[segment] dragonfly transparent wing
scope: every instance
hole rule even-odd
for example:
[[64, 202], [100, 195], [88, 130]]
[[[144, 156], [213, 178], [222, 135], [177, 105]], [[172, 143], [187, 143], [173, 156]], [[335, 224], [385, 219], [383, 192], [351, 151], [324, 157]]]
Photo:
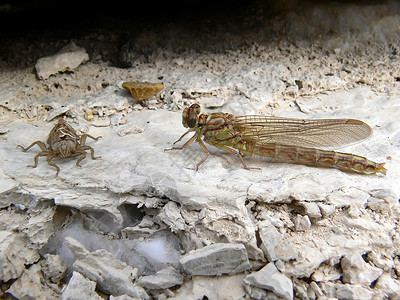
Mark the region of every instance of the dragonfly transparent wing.
[[242, 139], [250, 138], [262, 143], [272, 143], [295, 146], [310, 147], [336, 148], [342, 146], [358, 142], [367, 138], [372, 134], [372, 130], [369, 125], [359, 120], [351, 119], [298, 119], [264, 116], [251, 116], [239, 116], [235, 117], [234, 127], [242, 133]]

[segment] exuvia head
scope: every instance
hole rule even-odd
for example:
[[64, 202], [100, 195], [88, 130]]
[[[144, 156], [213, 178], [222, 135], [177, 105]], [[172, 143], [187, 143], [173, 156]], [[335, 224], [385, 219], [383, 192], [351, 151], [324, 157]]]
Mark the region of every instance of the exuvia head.
[[192, 104], [191, 106], [184, 109], [182, 116], [182, 123], [184, 127], [189, 128], [195, 128], [198, 123], [200, 111], [200, 106], [197, 104]]

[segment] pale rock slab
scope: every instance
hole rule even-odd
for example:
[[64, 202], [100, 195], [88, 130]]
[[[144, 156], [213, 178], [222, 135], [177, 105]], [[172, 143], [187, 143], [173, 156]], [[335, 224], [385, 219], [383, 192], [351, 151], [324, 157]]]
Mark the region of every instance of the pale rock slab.
[[42, 275], [40, 264], [33, 264], [30, 268], [25, 270], [19, 278], [14, 282], [6, 292], [11, 294], [18, 299], [58, 299], [60, 295], [53, 289], [48, 285], [44, 283], [45, 281]]
[[0, 231], [0, 280], [5, 282], [20, 277], [25, 269], [25, 265], [31, 264], [39, 260], [39, 255], [37, 251], [32, 246], [25, 234], [21, 234], [8, 231]]
[[64, 47], [55, 55], [41, 58], [38, 60], [35, 66], [37, 74], [40, 79], [46, 79], [52, 75], [69, 70], [73, 70], [77, 68], [80, 64], [89, 60], [89, 56], [84, 48], [79, 47], [72, 42]]
[[68, 284], [64, 290], [63, 289], [62, 300], [79, 300], [83, 299], [94, 300], [99, 300], [103, 299], [95, 292], [96, 282], [88, 279], [78, 272], [74, 271], [72, 276]]
[[42, 269], [43, 276], [51, 282], [57, 284], [61, 283], [61, 279], [65, 276], [67, 269], [66, 265], [64, 263], [59, 255], [48, 254], [44, 254], [44, 259], [40, 261]]
[[185, 221], [182, 216], [180, 212], [180, 210], [177, 204], [177, 203], [170, 201], [172, 202], [169, 202], [162, 208], [160, 213], [158, 214], [157, 218], [164, 222], [169, 228], [170, 226], [171, 231], [174, 232], [185, 230], [186, 226]]
[[375, 288], [381, 289], [390, 299], [399, 299], [400, 297], [400, 285], [399, 280], [396, 280], [391, 277], [389, 273], [384, 273], [378, 280], [375, 286]]
[[274, 226], [268, 222], [261, 222], [259, 225], [259, 235], [262, 242], [261, 248], [264, 253], [266, 258], [271, 262], [278, 260], [287, 261], [293, 259], [295, 259], [298, 253], [290, 243], [284, 236], [283, 234], [279, 233], [275, 226]]
[[110, 295], [109, 300], [137, 300], [137, 298], [131, 297], [127, 295], [123, 295], [117, 296]]
[[98, 288], [103, 292], [118, 296], [124, 294], [141, 299], [147, 299], [149, 298], [145, 291], [140, 287], [133, 283], [136, 277], [137, 271], [132, 267], [117, 259], [109, 252], [103, 249], [101, 249], [91, 252], [84, 248], [82, 244], [70, 237], [66, 237], [65, 242], [76, 258], [76, 260], [73, 265], [73, 269], [91, 280], [97, 282]]
[[244, 274], [237, 274], [228, 276], [224, 275], [215, 277], [201, 276], [193, 276], [191, 281], [187, 281], [176, 291], [176, 295], [167, 299], [174, 300], [201, 299], [203, 299], [205, 295], [208, 299], [221, 299], [230, 300], [245, 299], [246, 293], [243, 283]]
[[273, 263], [270, 263], [259, 271], [251, 274], [245, 277], [244, 282], [246, 284], [271, 291], [278, 296], [288, 300], [293, 299], [293, 285], [291, 280], [279, 271]]
[[312, 225], [309, 217], [306, 214], [305, 216], [297, 215], [294, 219], [294, 225], [295, 229], [297, 232], [302, 231], [307, 231], [311, 229], [311, 225]]
[[368, 300], [373, 299], [373, 298], [375, 294], [372, 290], [363, 287], [359, 285], [343, 284], [336, 284], [335, 287], [335, 297], [339, 299], [354, 300]]
[[201, 275], [208, 276], [226, 274], [231, 274], [229, 275], [240, 273], [246, 270], [250, 269], [250, 265], [245, 247], [241, 244], [231, 244], [217, 243], [191, 252], [180, 259], [180, 264], [185, 272], [191, 275]]
[[177, 270], [172, 267], [168, 267], [159, 271], [153, 275], [143, 276], [138, 280], [138, 284], [143, 287], [149, 289], [164, 289], [172, 287], [177, 285], [181, 285], [183, 282], [183, 277]]
[[341, 262], [341, 266], [343, 271], [343, 282], [353, 284], [357, 284], [364, 285], [368, 286], [380, 276], [383, 272], [383, 270], [375, 267], [371, 265], [364, 261], [360, 254], [348, 254], [342, 258]]

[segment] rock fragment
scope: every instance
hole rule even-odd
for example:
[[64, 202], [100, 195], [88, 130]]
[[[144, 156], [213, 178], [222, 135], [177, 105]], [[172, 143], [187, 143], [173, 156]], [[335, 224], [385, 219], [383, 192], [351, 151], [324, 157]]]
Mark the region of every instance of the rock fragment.
[[118, 296], [124, 294], [141, 299], [147, 299], [149, 298], [146, 292], [139, 286], [133, 283], [136, 277], [137, 270], [114, 257], [111, 253], [103, 249], [100, 249], [93, 252], [88, 251], [84, 246], [74, 239], [68, 236], [65, 240], [68, 247], [73, 253], [76, 258], [76, 260], [73, 265], [73, 270], [82, 274], [89, 279], [97, 282], [97, 285], [100, 290], [106, 293]]
[[162, 220], [165, 224], [169, 226], [172, 232], [176, 232], [181, 231], [186, 229], [186, 225], [184, 220], [181, 214], [180, 209], [176, 203], [172, 201], [170, 201], [162, 208], [161, 212], [157, 215], [157, 219]]
[[367, 285], [368, 286], [380, 276], [383, 272], [383, 270], [375, 267], [371, 265], [364, 261], [361, 255], [357, 254], [350, 254], [343, 257], [341, 261], [341, 265], [343, 272], [343, 282], [353, 284]]
[[270, 224], [264, 225], [263, 222], [259, 225], [259, 235], [262, 242], [261, 247], [263, 251], [266, 258], [271, 262], [275, 261], [279, 259], [283, 261], [287, 261], [293, 259], [297, 256], [297, 252], [284, 237], [281, 233], [280, 234], [274, 225]]
[[302, 231], [306, 231], [311, 229], [311, 222], [308, 216], [307, 215], [303, 216], [299, 215], [295, 217], [294, 221], [294, 225], [295, 229], [297, 232]]
[[60, 283], [62, 278], [64, 277], [67, 270], [66, 266], [59, 255], [45, 254], [44, 256], [44, 260], [41, 260], [42, 272], [44, 277], [49, 280], [53, 283], [59, 284]]
[[0, 280], [4, 282], [20, 277], [25, 269], [25, 265], [31, 264], [39, 260], [39, 255], [36, 250], [32, 249], [30, 246], [31, 244], [28, 239], [24, 234], [20, 234], [8, 231], [0, 231]]
[[320, 209], [317, 203], [312, 203], [314, 202], [308, 203], [308, 202], [300, 203], [304, 210], [304, 214], [313, 219], [320, 219], [322, 218], [322, 214]]
[[42, 275], [40, 264], [33, 264], [29, 269], [25, 269], [20, 278], [15, 281], [6, 292], [11, 294], [18, 299], [59, 299], [59, 294], [55, 290], [48, 285], [44, 283], [45, 281]]
[[288, 300], [293, 299], [293, 285], [291, 280], [279, 271], [273, 263], [269, 263], [259, 271], [251, 274], [245, 277], [244, 282], [246, 284], [271, 291], [278, 296]]
[[144, 100], [149, 98], [154, 95], [160, 91], [164, 88], [164, 85], [161, 83], [138, 82], [137, 82], [123, 82], [122, 87], [128, 90], [136, 100]]
[[250, 269], [250, 264], [248, 259], [247, 252], [243, 244], [231, 244], [217, 243], [194, 251], [182, 257], [180, 260], [183, 270], [190, 275], [200, 275], [207, 276], [226, 274], [230, 275], [240, 273], [246, 270]]
[[71, 42], [71, 43], [64, 47], [55, 55], [41, 58], [38, 60], [35, 66], [37, 74], [40, 79], [46, 79], [55, 74], [69, 70], [73, 70], [77, 68], [81, 64], [90, 59], [85, 49], [77, 46], [75, 43]]
[[390, 299], [400, 299], [400, 285], [398, 281], [399, 280], [394, 280], [388, 273], [384, 273], [378, 280], [374, 288], [378, 288], [382, 290], [385, 294], [389, 296]]
[[339, 299], [356, 300], [369, 300], [373, 298], [374, 294], [374, 292], [369, 289], [363, 287], [358, 285], [342, 284], [337, 284], [336, 287], [335, 285], [336, 289], [335, 297]]
[[149, 289], [164, 289], [172, 287], [177, 285], [181, 285], [183, 282], [183, 277], [177, 270], [172, 267], [168, 267], [159, 271], [153, 275], [143, 276], [139, 279], [138, 284], [143, 287]]
[[103, 299], [95, 292], [96, 282], [90, 280], [78, 272], [74, 271], [72, 276], [68, 284], [64, 290], [62, 296], [62, 300], [79, 300], [84, 299], [99, 300]]

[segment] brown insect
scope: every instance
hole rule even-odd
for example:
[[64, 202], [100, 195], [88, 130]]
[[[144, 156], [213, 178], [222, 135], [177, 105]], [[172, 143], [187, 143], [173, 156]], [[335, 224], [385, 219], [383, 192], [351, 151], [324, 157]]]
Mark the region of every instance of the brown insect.
[[34, 145], [38, 145], [42, 151], [34, 157], [34, 165], [29, 165], [26, 167], [36, 168], [38, 164], [38, 158], [41, 156], [47, 156], [47, 163], [57, 169], [56, 177], [61, 169], [51, 160], [56, 157], [61, 157], [66, 158], [81, 155], [77, 161], [75, 166], [81, 167], [80, 163], [86, 156], [86, 150], [90, 150], [92, 160], [93, 159], [100, 159], [100, 156], [95, 157], [93, 148], [86, 145], [86, 138], [88, 137], [94, 140], [98, 140], [101, 136], [96, 138], [90, 135], [86, 134], [79, 136], [73, 128], [64, 120], [60, 119], [59, 121], [51, 131], [47, 140], [47, 145], [41, 141], [36, 141], [26, 148], [20, 145], [16, 148], [21, 148], [24, 153]]

